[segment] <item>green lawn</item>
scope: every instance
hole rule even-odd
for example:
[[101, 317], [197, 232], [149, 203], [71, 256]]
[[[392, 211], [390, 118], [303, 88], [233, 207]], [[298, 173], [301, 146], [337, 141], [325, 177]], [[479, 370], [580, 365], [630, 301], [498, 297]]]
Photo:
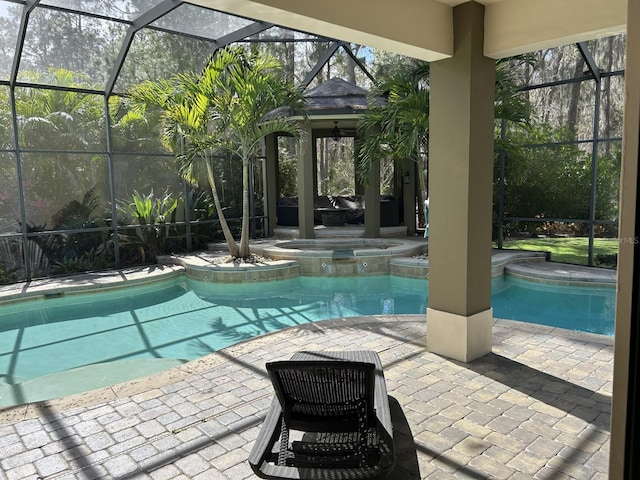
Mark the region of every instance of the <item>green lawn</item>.
[[[511, 249], [542, 251], [550, 252], [552, 261], [575, 264], [579, 264], [586, 265], [588, 256], [588, 238], [578, 237], [570, 238], [530, 238], [519, 240], [505, 240], [502, 248]], [[618, 241], [614, 238], [596, 238], [594, 241], [594, 256], [595, 264], [608, 267], [616, 267], [610, 259], [612, 255], [617, 255], [618, 251]], [[610, 256], [608, 262], [598, 262], [599, 255], [605, 255]]]

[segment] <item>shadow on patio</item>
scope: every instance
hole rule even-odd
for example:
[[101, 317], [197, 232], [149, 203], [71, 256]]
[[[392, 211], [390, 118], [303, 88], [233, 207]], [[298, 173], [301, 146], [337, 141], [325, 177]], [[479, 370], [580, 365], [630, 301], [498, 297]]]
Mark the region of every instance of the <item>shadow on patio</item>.
[[396, 437], [397, 466], [391, 479], [441, 478], [484, 478], [524, 479], [606, 478], [608, 463], [610, 397], [613, 349], [611, 339], [507, 321], [495, 321], [493, 353], [468, 364], [451, 361], [425, 351], [425, 317], [419, 316], [364, 317], [334, 320], [291, 328], [250, 340], [157, 375], [109, 388], [111, 399], [104, 391], [66, 399], [14, 410], [11, 417], [3, 411], [0, 435], [4, 454], [0, 466], [6, 478], [99, 478], [122, 479], [144, 478], [237, 479], [254, 478], [246, 459], [274, 393], [263, 366], [269, 361], [286, 358], [298, 350], [372, 349], [379, 352], [385, 371]]

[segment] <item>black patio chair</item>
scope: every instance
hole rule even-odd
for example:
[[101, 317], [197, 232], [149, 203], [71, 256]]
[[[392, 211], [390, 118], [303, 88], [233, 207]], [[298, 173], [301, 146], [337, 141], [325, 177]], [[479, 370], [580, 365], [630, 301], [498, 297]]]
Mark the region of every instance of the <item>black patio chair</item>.
[[338, 352], [298, 352], [290, 360], [267, 363], [267, 368], [276, 393], [249, 458], [250, 465], [259, 477], [271, 479], [353, 479], [380, 478], [391, 470], [394, 464], [393, 436], [389, 404], [381, 363], [377, 353], [370, 351], [342, 351]]

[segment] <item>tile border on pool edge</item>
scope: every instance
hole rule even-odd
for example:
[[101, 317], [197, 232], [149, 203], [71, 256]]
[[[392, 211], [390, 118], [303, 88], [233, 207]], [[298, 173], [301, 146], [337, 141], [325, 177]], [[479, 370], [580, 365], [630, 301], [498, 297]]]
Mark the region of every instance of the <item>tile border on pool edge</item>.
[[[201, 281], [233, 283], [247, 283], [290, 278], [304, 274], [296, 260], [282, 260], [267, 264], [262, 263], [237, 265], [231, 264], [217, 264], [212, 260], [221, 254], [204, 252], [187, 255], [158, 256], [159, 263], [155, 265], [97, 272], [35, 280], [31, 282], [0, 285], [0, 305], [55, 294], [122, 288], [130, 285], [148, 283], [181, 275]], [[494, 250], [491, 265], [493, 278], [506, 274], [536, 282], [597, 287], [616, 287], [616, 270], [546, 262], [544, 253], [512, 250]], [[389, 262], [388, 274], [412, 278], [428, 278], [428, 259], [411, 257], [392, 257]]]
[[184, 275], [185, 271], [184, 267], [173, 265], [167, 265], [158, 264], [152, 266], [88, 273], [62, 277], [54, 277], [26, 282], [0, 286], [0, 305], [36, 299], [63, 293], [65, 294], [99, 292], [124, 288], [134, 285], [141, 285], [160, 281]]
[[199, 281], [213, 283], [246, 283], [281, 280], [300, 276], [300, 266], [298, 262], [293, 260], [275, 260], [268, 263], [238, 263], [231, 262], [217, 263], [211, 260], [221, 256], [206, 254], [197, 254], [184, 256], [172, 255], [158, 256], [158, 262], [165, 265], [177, 265], [184, 268], [187, 277]]

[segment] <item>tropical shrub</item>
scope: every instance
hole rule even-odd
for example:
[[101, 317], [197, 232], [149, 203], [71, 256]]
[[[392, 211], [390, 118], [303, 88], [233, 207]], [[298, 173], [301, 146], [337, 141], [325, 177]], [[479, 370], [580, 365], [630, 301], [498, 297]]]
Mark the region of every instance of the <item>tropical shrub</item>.
[[6, 284], [11, 283], [15, 280], [15, 276], [11, 274], [12, 273], [7, 271], [6, 272], [5, 267], [3, 262], [0, 262], [0, 284]]
[[166, 192], [161, 196], [154, 195], [153, 191], [146, 195], [135, 191], [130, 202], [122, 201], [118, 203], [117, 210], [121, 220], [127, 225], [138, 225], [130, 229], [124, 228], [118, 237], [122, 245], [126, 247], [132, 247], [137, 253], [141, 262], [154, 262], [159, 254], [165, 253], [165, 245], [172, 229], [167, 222], [178, 206], [179, 200], [171, 197], [170, 193]]
[[[586, 234], [586, 224], [578, 222], [564, 222], [564, 226], [556, 225], [545, 221], [545, 219], [589, 219], [591, 199], [592, 154], [589, 149], [585, 149], [573, 142], [572, 135], [567, 128], [554, 128], [547, 124], [540, 124], [526, 129], [514, 129], [510, 134], [513, 144], [517, 147], [513, 148], [524, 161], [512, 163], [507, 151], [504, 193], [505, 209], [505, 216], [532, 218], [538, 218], [542, 221], [525, 227], [528, 232], [545, 229], [560, 233]], [[618, 149], [612, 149], [608, 154], [602, 156], [598, 159], [595, 219], [611, 220], [617, 218], [620, 158]]]

